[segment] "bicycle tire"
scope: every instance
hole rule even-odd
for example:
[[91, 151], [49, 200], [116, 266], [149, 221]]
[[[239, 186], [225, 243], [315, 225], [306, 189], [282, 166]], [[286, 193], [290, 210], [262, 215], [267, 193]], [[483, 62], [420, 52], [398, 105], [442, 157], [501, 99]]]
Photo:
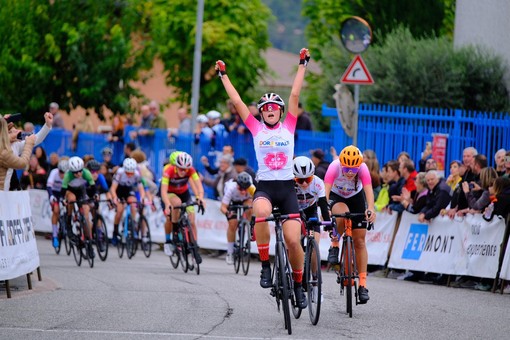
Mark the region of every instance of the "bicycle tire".
[[[146, 258], [149, 258], [151, 254], [152, 248], [152, 242], [150, 230], [148, 222], [145, 216], [141, 215], [139, 219], [139, 230], [140, 242], [142, 250]], [[142, 233], [144, 223], [145, 225], [145, 237], [148, 241], [144, 242], [143, 231]]]
[[[119, 236], [117, 242], [117, 249], [119, 257], [120, 258], [122, 258], [124, 253], [125, 244], [123, 243], [125, 242], [124, 239], [125, 239], [124, 235], [125, 221], [123, 220], [122, 224], [123, 228], [120, 235]], [[115, 235], [114, 237], [116, 237]]]
[[193, 234], [191, 227], [189, 227], [188, 229], [187, 227], [188, 238], [187, 240], [190, 251], [191, 266], [190, 270], [195, 270], [196, 274], [199, 275], [200, 273], [200, 265], [198, 262], [198, 245]]
[[180, 249], [182, 249], [177, 239], [174, 239], [173, 241], [174, 249], [173, 254], [170, 256], [169, 257], [173, 268], [176, 269], [179, 265], [180, 261], [181, 263]]
[[[54, 249], [57, 255], [59, 255], [62, 247], [63, 233], [62, 228], [59, 221], [58, 220], [59, 224], [57, 234], [58, 243], [59, 243], [58, 247], [54, 247]], [[60, 220], [60, 218], [58, 219]]]
[[282, 242], [281, 241], [277, 243], [278, 265], [279, 289], [281, 293], [276, 295], [281, 299], [282, 308], [284, 316], [284, 323], [289, 335], [292, 334], [292, 330], [291, 323], [289, 302], [290, 298], [290, 288], [288, 284], [287, 275], [285, 271], [286, 265], [284, 252], [286, 251]]
[[182, 270], [186, 273], [187, 273], [190, 266], [189, 263], [189, 251], [185, 236], [184, 231], [186, 227], [182, 226], [181, 226], [179, 231], [178, 234], [179, 239], [178, 242], [179, 246], [175, 248], [177, 248], [179, 252], [180, 256], [180, 261]]
[[82, 260], [82, 252], [80, 248], [81, 236], [81, 231], [78, 229], [75, 234], [73, 230], [73, 232], [71, 236], [72, 240], [70, 241], [71, 243], [71, 247], [75, 261], [78, 266], [81, 266]]
[[71, 252], [71, 248], [69, 242], [70, 241], [69, 236], [68, 227], [66, 221], [66, 216], [61, 215], [59, 218], [59, 226], [62, 226], [62, 241], [64, 242], [65, 250], [67, 255], [70, 256]]
[[135, 248], [136, 244], [136, 240], [134, 236], [134, 224], [133, 220], [131, 216], [129, 216], [128, 219], [128, 231], [126, 239], [126, 252], [128, 259], [131, 259], [135, 254], [136, 250]]
[[241, 235], [241, 240], [240, 256], [243, 272], [245, 276], [248, 274], [250, 264], [251, 254], [251, 237], [250, 226], [248, 221], [244, 220], [242, 224], [243, 226], [243, 231]]
[[[305, 267], [303, 284], [306, 284], [307, 295], [308, 299], [308, 308], [310, 320], [313, 325], [317, 325], [320, 316], [322, 287], [321, 263], [320, 258], [320, 251], [314, 238], [308, 240], [305, 256]], [[315, 279], [313, 270], [314, 266], [316, 268]], [[314, 291], [316, 287], [316, 292]]]
[[234, 260], [234, 270], [236, 274], [239, 273], [239, 270], [241, 266], [242, 256], [242, 228], [245, 228], [243, 227], [242, 222], [238, 224], [238, 227], [235, 233], [234, 250], [233, 254]]
[[[345, 275], [345, 284], [346, 308], [346, 312], [352, 319], [352, 285], [353, 281], [352, 274], [352, 240], [348, 236], [343, 244], [345, 248], [345, 254], [342, 248], [342, 253], [344, 257], [344, 261], [341, 266], [342, 270]], [[347, 265], [344, 264], [347, 263]]]
[[109, 244], [108, 239], [107, 226], [102, 215], [96, 212], [96, 219], [94, 228], [95, 230], [95, 242], [98, 254], [101, 261], [106, 261], [108, 254], [108, 250]]
[[87, 253], [87, 258], [90, 268], [93, 268], [94, 266], [94, 260], [95, 256], [91, 256], [93, 255], [93, 245], [92, 240], [88, 240], [85, 244], [85, 249]]

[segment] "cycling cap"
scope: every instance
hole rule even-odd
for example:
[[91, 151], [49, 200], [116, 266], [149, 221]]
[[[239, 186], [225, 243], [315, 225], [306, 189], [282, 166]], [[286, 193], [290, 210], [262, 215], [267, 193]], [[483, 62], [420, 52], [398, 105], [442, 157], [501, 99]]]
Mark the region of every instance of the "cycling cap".
[[113, 155], [113, 150], [109, 147], [104, 147], [101, 152], [103, 156], [104, 155], [111, 155], [109, 156]]
[[217, 111], [213, 110], [210, 111], [206, 114], [207, 118], [212, 119], [219, 119], [221, 117], [221, 113]]
[[207, 123], [208, 121], [208, 119], [206, 115], [202, 114], [201, 114], [197, 116], [197, 122], [200, 123]]
[[123, 162], [123, 167], [126, 173], [132, 173], [136, 171], [137, 165], [136, 161], [132, 158], [126, 158]]
[[340, 152], [339, 159], [342, 166], [349, 167], [360, 167], [363, 161], [363, 157], [361, 152], [358, 148], [353, 145], [351, 145], [346, 147]]
[[89, 161], [88, 161], [86, 165], [87, 169], [89, 169], [91, 171], [99, 171], [101, 165], [100, 164], [97, 160], [93, 159]]
[[313, 176], [315, 171], [315, 167], [312, 161], [307, 157], [303, 156], [299, 156], [294, 159], [293, 164], [293, 172], [295, 177], [300, 178], [307, 178]]
[[237, 183], [241, 189], [248, 189], [252, 184], [252, 178], [248, 173], [243, 171], [244, 172], [239, 173], [236, 180]]
[[69, 169], [69, 160], [67, 159], [63, 159], [58, 162], [58, 168], [60, 172], [64, 173], [68, 171]]
[[75, 156], [69, 159], [69, 170], [72, 172], [78, 172], [83, 170], [84, 164], [83, 160], [79, 157]]
[[281, 97], [278, 94], [274, 93], [265, 93], [261, 98], [257, 104], [257, 108], [260, 112], [262, 108], [265, 104], [274, 103], [280, 106], [281, 110], [284, 111], [285, 109], [285, 103]]
[[175, 151], [171, 153], [169, 157], [169, 161], [170, 165], [175, 165], [176, 163], [177, 156], [183, 151]]
[[176, 161], [176, 166], [182, 169], [188, 169], [192, 167], [192, 158], [189, 154], [185, 152], [182, 152], [177, 156]]

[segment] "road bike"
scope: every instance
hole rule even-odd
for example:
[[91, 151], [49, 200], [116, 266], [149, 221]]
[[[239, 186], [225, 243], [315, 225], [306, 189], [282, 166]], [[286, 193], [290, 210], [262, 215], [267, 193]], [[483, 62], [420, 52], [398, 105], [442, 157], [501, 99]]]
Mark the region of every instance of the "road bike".
[[91, 210], [92, 216], [92, 224], [93, 228], [92, 231], [94, 243], [95, 243], [99, 258], [103, 261], [105, 261], [108, 255], [109, 244], [108, 239], [107, 226], [103, 216], [100, 212], [99, 205], [100, 202], [106, 202], [111, 206], [111, 200], [105, 200], [93, 199], [93, 205]]
[[94, 265], [94, 253], [92, 240], [86, 241], [85, 233], [86, 219], [83, 210], [83, 205], [89, 204], [90, 200], [91, 199], [88, 198], [66, 203], [72, 204], [71, 216], [70, 223], [69, 244], [75, 260], [78, 266], [81, 266], [82, 259], [86, 259], [88, 262], [91, 269]]
[[285, 328], [290, 336], [292, 333], [289, 302], [294, 310], [298, 308], [294, 292], [294, 282], [292, 276], [292, 269], [289, 262], [287, 249], [284, 242], [282, 226], [282, 221], [289, 219], [300, 218], [300, 213], [282, 215], [277, 209], [273, 209], [273, 213], [268, 217], [252, 217], [251, 225], [257, 223], [274, 221], [276, 238], [275, 243], [275, 251], [274, 262], [271, 279], [273, 284], [270, 293], [276, 300], [278, 312], [281, 306], [283, 311]]
[[134, 205], [138, 208], [138, 202], [133, 202], [129, 203], [124, 198], [119, 201], [125, 206], [124, 211], [122, 222], [122, 230], [120, 234], [121, 238], [117, 243], [117, 249], [119, 258], [122, 258], [125, 250], [129, 260], [135, 255], [137, 247], [137, 239], [135, 227], [135, 222], [131, 212], [131, 206]]
[[[322, 277], [320, 251], [319, 246], [315, 238], [315, 227], [323, 225], [326, 226], [330, 226], [334, 225], [334, 221], [320, 221], [315, 217], [306, 220], [303, 213], [301, 221], [302, 221], [302, 228], [303, 234], [302, 243], [305, 253], [305, 261], [303, 277], [303, 287], [307, 293], [308, 303], [308, 308], [310, 320], [313, 325], [317, 324], [319, 320], [322, 301]], [[298, 313], [297, 309], [294, 316]]]
[[237, 228], [235, 236], [234, 251], [233, 255], [234, 259], [234, 267], [235, 273], [239, 273], [239, 269], [242, 268], [244, 275], [248, 274], [250, 264], [251, 252], [252, 228], [249, 221], [246, 217], [246, 211], [252, 208], [251, 206], [239, 205], [235, 204], [228, 207], [229, 211], [235, 212], [237, 217]]
[[[352, 319], [353, 293], [353, 286], [354, 288], [354, 300], [356, 305], [359, 304], [358, 292], [359, 284], [359, 274], [356, 262], [356, 257], [352, 234], [352, 218], [357, 217], [364, 217], [366, 213], [353, 213], [347, 212], [340, 214], [333, 214], [331, 218], [340, 218], [344, 219], [344, 231], [342, 235], [342, 246], [340, 252], [340, 264], [336, 267], [335, 271], [337, 275], [336, 283], [340, 284], [340, 296], [345, 295], [346, 299], [346, 312]], [[330, 237], [341, 237], [336, 228], [333, 228]], [[367, 230], [372, 229], [372, 223], [365, 221], [362, 222], [368, 225]]]
[[182, 268], [185, 273], [189, 270], [191, 271], [195, 270], [196, 274], [200, 275], [200, 267], [201, 259], [197, 242], [196, 243], [196, 238], [193, 232], [186, 208], [190, 206], [199, 206], [198, 211], [203, 213], [203, 206], [197, 202], [193, 202], [191, 203], [183, 203], [179, 206], [173, 206], [172, 209], [178, 209], [180, 213], [177, 225], [177, 230], [173, 230], [174, 251], [170, 258], [173, 268], [177, 268], [180, 262]]

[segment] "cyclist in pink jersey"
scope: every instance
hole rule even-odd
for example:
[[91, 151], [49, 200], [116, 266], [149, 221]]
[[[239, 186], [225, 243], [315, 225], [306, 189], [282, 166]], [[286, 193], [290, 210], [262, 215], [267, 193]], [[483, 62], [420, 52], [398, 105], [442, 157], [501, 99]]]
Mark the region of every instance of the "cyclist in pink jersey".
[[[346, 212], [357, 213], [364, 213], [366, 218], [352, 217], [352, 232], [354, 245], [356, 256], [356, 262], [359, 273], [360, 283], [358, 290], [359, 302], [364, 305], [369, 299], [366, 282], [368, 255], [365, 241], [366, 231], [366, 225], [361, 222], [365, 219], [369, 222], [374, 222], [376, 217], [374, 205], [374, 196], [370, 173], [367, 166], [363, 161], [363, 155], [357, 147], [351, 145], [344, 148], [341, 152], [338, 159], [333, 161], [329, 166], [324, 179], [325, 185], [326, 197], [329, 203], [332, 214], [341, 214]], [[328, 256], [328, 261], [334, 264], [338, 263], [339, 255], [339, 239], [332, 239], [332, 243]], [[344, 219], [337, 219], [336, 221], [339, 234], [343, 233], [344, 225]]]
[[[235, 106], [241, 118], [253, 136], [254, 145], [258, 166], [257, 179], [258, 183], [253, 202], [253, 212], [256, 217], [266, 217], [272, 214], [273, 206], [277, 206], [282, 214], [300, 213], [294, 186], [293, 164], [294, 146], [294, 135], [296, 126], [300, 91], [303, 83], [306, 69], [310, 56], [308, 49], [303, 48], [300, 52], [300, 59], [298, 68], [291, 91], [289, 101], [289, 110], [283, 122], [280, 121], [284, 113], [285, 104], [279, 95], [272, 93], [265, 94], [259, 101], [257, 107], [262, 118], [259, 122], [251, 113], [226, 74], [226, 65], [222, 60], [217, 61], [215, 67], [230, 99]], [[306, 308], [307, 302], [302, 287], [302, 281], [304, 254], [300, 244], [301, 228], [299, 219], [290, 219], [283, 222], [283, 234], [289, 253], [289, 259], [293, 270], [294, 288], [298, 305], [302, 308]], [[262, 266], [260, 284], [264, 288], [272, 287], [269, 257], [270, 228], [267, 222], [255, 224], [255, 230], [257, 245]]]

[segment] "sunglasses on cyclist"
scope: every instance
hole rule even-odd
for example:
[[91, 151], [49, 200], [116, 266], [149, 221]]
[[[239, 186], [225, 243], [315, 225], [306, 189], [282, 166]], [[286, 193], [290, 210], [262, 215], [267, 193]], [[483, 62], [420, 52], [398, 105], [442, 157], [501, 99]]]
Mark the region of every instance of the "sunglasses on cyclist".
[[74, 175], [82, 173], [82, 170], [78, 170], [80, 171], [71, 171]]
[[270, 111], [268, 112], [274, 111], [278, 111], [280, 110], [280, 106], [274, 103], [269, 103], [262, 106], [261, 111]]
[[312, 182], [313, 178], [313, 176], [309, 176], [311, 177], [303, 178], [296, 178], [294, 179], [296, 183], [300, 184], [307, 183], [308, 183], [308, 184]]
[[354, 175], [358, 173], [359, 172], [359, 168], [357, 167], [342, 167], [342, 173], [348, 175]]

